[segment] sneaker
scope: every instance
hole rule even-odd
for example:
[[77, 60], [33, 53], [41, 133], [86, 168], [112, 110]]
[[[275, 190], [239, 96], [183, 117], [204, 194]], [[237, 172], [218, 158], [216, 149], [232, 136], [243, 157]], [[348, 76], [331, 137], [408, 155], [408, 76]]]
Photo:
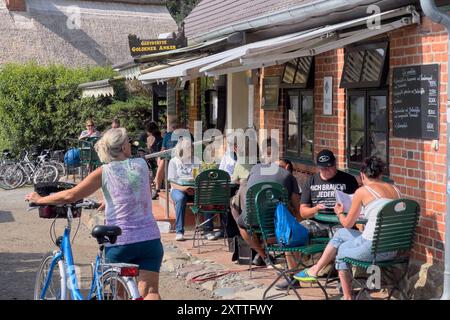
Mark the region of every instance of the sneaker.
[[257, 253], [252, 262], [252, 264], [258, 266], [262, 266], [266, 265], [264, 259], [258, 254]]
[[175, 239], [177, 241], [183, 241], [185, 240], [184, 236], [185, 235], [181, 233], [177, 233]]
[[212, 232], [205, 234], [204, 238], [207, 240], [213, 241], [218, 239], [218, 237]]
[[[280, 282], [274, 287], [278, 290], [287, 290], [289, 287], [289, 283], [285, 280], [284, 280]], [[298, 280], [294, 279], [291, 279], [290, 281], [291, 287], [289, 288], [292, 288], [296, 289], [300, 288], [300, 284]]]
[[270, 255], [269, 255], [264, 259], [264, 263], [268, 266], [271, 266], [271, 264], [274, 264], [275, 266], [276, 262], [276, 258], [274, 256]]
[[152, 197], [152, 200], [154, 200], [158, 199], [160, 190], [158, 189], [159, 190], [154, 190]]
[[306, 282], [316, 282], [317, 280], [317, 276], [310, 275], [308, 272], [308, 269], [305, 269], [294, 275], [294, 278], [299, 281]]
[[223, 230], [219, 230], [215, 232], [214, 231], [214, 235], [218, 238], [223, 238], [224, 236], [224, 234]]

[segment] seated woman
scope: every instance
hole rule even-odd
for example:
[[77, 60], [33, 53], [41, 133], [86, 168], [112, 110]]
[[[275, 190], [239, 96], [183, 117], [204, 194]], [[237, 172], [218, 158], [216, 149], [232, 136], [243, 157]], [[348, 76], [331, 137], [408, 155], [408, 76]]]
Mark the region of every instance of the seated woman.
[[79, 137], [79, 140], [94, 137], [100, 137], [101, 135], [101, 133], [100, 132], [96, 130], [93, 120], [90, 118], [89, 117], [86, 121], [86, 130], [82, 131]]
[[97, 143], [95, 147], [101, 160], [104, 164], [90, 174], [74, 188], [44, 197], [40, 197], [36, 192], [27, 195], [26, 199], [39, 205], [73, 203], [94, 193], [97, 189], [102, 188], [105, 201], [105, 207], [106, 225], [116, 225], [122, 229], [122, 235], [117, 238], [117, 243], [106, 247], [106, 261], [112, 263], [131, 263], [139, 265], [140, 272], [138, 284], [139, 292], [144, 299], [160, 299], [159, 292], [159, 272], [163, 257], [163, 247], [160, 240], [160, 232], [152, 212], [152, 204], [150, 198], [149, 171], [144, 159], [138, 158], [131, 158], [131, 146], [126, 130], [123, 128], [109, 129]]
[[[194, 197], [195, 191], [194, 187], [180, 185], [175, 182], [176, 180], [187, 179], [193, 179], [193, 168], [199, 166], [200, 162], [199, 160], [195, 161], [193, 155], [194, 149], [190, 141], [186, 139], [180, 139], [176, 145], [174, 151], [174, 156], [170, 161], [168, 167], [168, 179], [171, 185], [171, 197], [174, 202], [176, 215], [176, 241], [184, 241], [184, 226], [186, 205], [189, 200], [192, 201]], [[204, 226], [205, 236], [207, 240], [215, 240], [218, 238], [212, 233], [213, 229], [213, 221], [209, 220]], [[205, 215], [206, 220], [207, 219], [211, 218], [211, 215]]]
[[[352, 205], [346, 217], [344, 214], [342, 204], [336, 204], [334, 210], [344, 228], [340, 229], [336, 232], [323, 253], [317, 264], [296, 274], [294, 278], [300, 281], [306, 282], [317, 281], [317, 276], [321, 269], [335, 259], [335, 266], [338, 271], [343, 291], [343, 300], [352, 300], [351, 274], [349, 273], [348, 266], [342, 259], [346, 257], [366, 261], [372, 261], [371, 249], [375, 228], [378, 213], [385, 204], [393, 200], [401, 197], [399, 190], [393, 185], [383, 182], [381, 178], [383, 172], [384, 164], [380, 158], [372, 157], [364, 160], [363, 164], [360, 170], [360, 174], [363, 185], [355, 193], [353, 198]], [[357, 230], [351, 229], [355, 223], [360, 214], [368, 220], [363, 233]], [[396, 253], [394, 252], [386, 252], [388, 253], [378, 254], [376, 258], [380, 261], [392, 259]]]

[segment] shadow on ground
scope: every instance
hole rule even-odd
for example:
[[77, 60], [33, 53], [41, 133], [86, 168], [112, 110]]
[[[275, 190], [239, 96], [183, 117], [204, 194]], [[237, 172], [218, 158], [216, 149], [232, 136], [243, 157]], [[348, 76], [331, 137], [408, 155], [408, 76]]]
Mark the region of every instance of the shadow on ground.
[[36, 253], [8, 253], [0, 252], [0, 299], [5, 300], [13, 300], [32, 299], [36, 274], [43, 255]]
[[4, 211], [0, 210], [0, 223], [7, 223], [14, 222], [15, 220], [11, 212], [12, 211]]

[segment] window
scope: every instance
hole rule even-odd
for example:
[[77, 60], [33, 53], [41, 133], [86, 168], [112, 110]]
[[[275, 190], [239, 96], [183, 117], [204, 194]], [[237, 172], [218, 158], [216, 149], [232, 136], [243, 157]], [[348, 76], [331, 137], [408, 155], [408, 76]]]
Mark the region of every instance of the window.
[[297, 159], [306, 160], [313, 160], [314, 127], [313, 122], [314, 116], [313, 93], [311, 90], [288, 90], [288, 96], [286, 138], [286, 155]]
[[347, 91], [347, 98], [348, 116], [347, 121], [348, 135], [347, 133], [348, 159], [349, 167], [359, 169], [363, 160], [367, 157], [374, 156], [380, 157], [385, 163], [388, 169], [388, 123], [387, 94], [387, 90], [372, 90], [350, 91]]
[[293, 86], [303, 88], [309, 87], [312, 77], [310, 76], [313, 63], [313, 57], [301, 57], [290, 61], [285, 64], [284, 72], [282, 78], [282, 82], [288, 86], [290, 85]]
[[179, 107], [178, 119], [183, 126], [185, 127], [183, 128], [188, 128], [189, 122], [189, 115], [190, 97], [189, 82], [186, 82], [186, 85], [181, 87], [183, 89], [178, 91], [179, 93], [179, 100], [180, 104]]
[[383, 84], [383, 79], [386, 78], [386, 71], [387, 67], [385, 62], [388, 50], [388, 42], [383, 42], [381, 43], [369, 44], [346, 49], [345, 61], [340, 88], [367, 88], [378, 87]]

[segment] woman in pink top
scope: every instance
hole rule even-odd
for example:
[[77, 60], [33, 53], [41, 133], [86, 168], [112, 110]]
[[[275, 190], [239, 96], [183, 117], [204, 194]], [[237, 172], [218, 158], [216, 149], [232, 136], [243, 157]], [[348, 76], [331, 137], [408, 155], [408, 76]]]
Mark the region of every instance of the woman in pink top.
[[160, 233], [152, 212], [149, 171], [145, 160], [138, 158], [131, 158], [131, 147], [128, 136], [124, 128], [109, 129], [97, 143], [95, 147], [100, 159], [104, 164], [89, 175], [74, 188], [53, 194], [46, 197], [41, 197], [35, 192], [27, 195], [26, 199], [40, 205], [47, 204], [62, 204], [75, 202], [90, 195], [101, 187], [103, 192], [106, 224], [119, 226], [122, 230], [122, 234], [117, 239], [116, 244], [106, 247], [106, 261], [113, 263], [131, 263], [139, 265], [140, 273], [138, 285], [141, 296], [145, 299], [160, 299], [159, 292], [159, 272], [163, 256], [163, 249], [160, 239]]

